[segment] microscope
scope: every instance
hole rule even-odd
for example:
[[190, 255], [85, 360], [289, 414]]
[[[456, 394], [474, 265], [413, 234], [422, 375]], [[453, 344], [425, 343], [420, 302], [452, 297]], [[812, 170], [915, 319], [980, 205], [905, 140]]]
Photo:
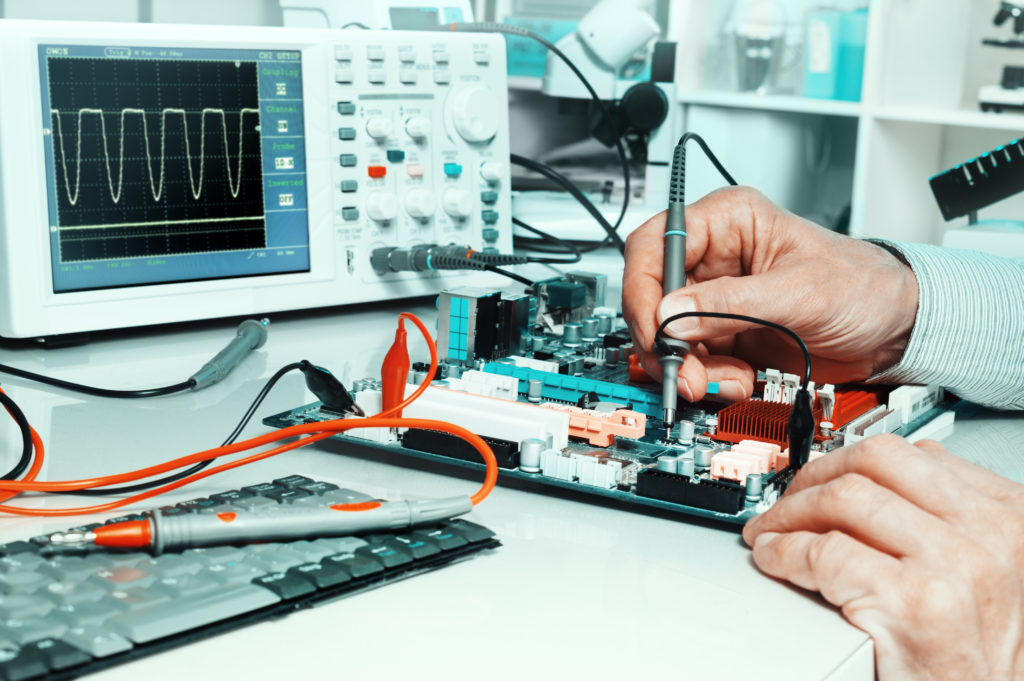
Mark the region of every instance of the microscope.
[[[979, 91], [979, 104], [983, 111], [1001, 112], [1005, 110], [1016, 111], [1024, 111], [1024, 66], [1006, 65], [1003, 69], [1002, 79], [999, 84], [982, 86]], [[982, 41], [985, 46], [1014, 50], [1024, 49], [1024, 41], [1021, 36], [1024, 32], [1024, 5], [1002, 1], [993, 21], [995, 26], [1001, 26], [1012, 20], [1013, 38], [989, 38]]]

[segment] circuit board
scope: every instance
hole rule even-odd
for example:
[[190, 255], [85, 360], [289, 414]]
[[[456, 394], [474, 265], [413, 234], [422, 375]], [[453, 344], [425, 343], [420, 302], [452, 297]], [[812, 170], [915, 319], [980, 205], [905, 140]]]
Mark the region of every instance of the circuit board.
[[[475, 288], [452, 289], [440, 295], [437, 343], [440, 362], [436, 378], [419, 399], [404, 410], [403, 416], [451, 421], [483, 437], [497, 455], [499, 479], [525, 481], [528, 489], [568, 490], [581, 495], [738, 525], [773, 505], [795, 473], [788, 463], [786, 423], [798, 383], [796, 376], [771, 369], [759, 373], [754, 397], [729, 406], [709, 400], [682, 408], [668, 438], [659, 387], [638, 364], [633, 344], [615, 310], [605, 307], [603, 276], [579, 272], [535, 284], [530, 292], [519, 296]], [[816, 428], [811, 460], [876, 433], [910, 434], [947, 410], [942, 389], [928, 386], [812, 386]], [[334, 436], [339, 441], [379, 448], [397, 455], [483, 471], [478, 451], [454, 436], [429, 430], [362, 428]], [[317, 401], [264, 419], [266, 425], [280, 428], [341, 417]], [[366, 378], [350, 386], [355, 403], [367, 414], [379, 413], [382, 404], [380, 381]], [[414, 365], [407, 394], [426, 379], [426, 364]]]

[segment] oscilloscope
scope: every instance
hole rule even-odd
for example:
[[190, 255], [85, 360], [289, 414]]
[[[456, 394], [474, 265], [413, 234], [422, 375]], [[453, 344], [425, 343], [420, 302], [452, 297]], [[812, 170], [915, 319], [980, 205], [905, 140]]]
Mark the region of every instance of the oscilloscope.
[[0, 19], [0, 322], [0, 335], [14, 339], [425, 295], [482, 278], [478, 272], [376, 274], [369, 260], [373, 249], [422, 243], [460, 243], [475, 249], [511, 250], [508, 125], [504, 43], [498, 36], [416, 32], [17, 21]]

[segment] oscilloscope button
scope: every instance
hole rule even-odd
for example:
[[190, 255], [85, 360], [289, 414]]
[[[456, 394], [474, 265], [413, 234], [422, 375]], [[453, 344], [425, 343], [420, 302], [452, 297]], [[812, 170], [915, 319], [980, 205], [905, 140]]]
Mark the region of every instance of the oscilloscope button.
[[375, 191], [369, 195], [367, 199], [366, 208], [367, 213], [370, 218], [378, 222], [386, 222], [394, 219], [397, 215], [396, 198], [381, 191]]
[[341, 213], [342, 219], [348, 221], [353, 221], [359, 219], [359, 210], [355, 207], [350, 206], [342, 208]]
[[367, 122], [366, 129], [368, 134], [373, 138], [379, 140], [387, 138], [392, 133], [392, 124], [390, 119], [379, 116], [370, 118]]
[[399, 81], [404, 84], [416, 84], [418, 80], [418, 75], [416, 71], [412, 69], [402, 69], [399, 73]]
[[463, 219], [469, 217], [472, 212], [473, 206], [472, 197], [468, 191], [460, 189], [447, 189], [443, 196], [442, 206], [445, 212], [450, 216], [457, 219]]
[[368, 176], [377, 179], [382, 178], [386, 176], [387, 170], [386, 166], [375, 165], [371, 165], [367, 167]]
[[345, 46], [339, 45], [334, 47], [334, 56], [336, 61], [351, 61], [353, 58], [353, 49], [349, 46]]
[[479, 171], [482, 178], [491, 184], [501, 182], [505, 174], [505, 168], [503, 164], [493, 161], [489, 161], [481, 164]]
[[475, 50], [474, 53], [474, 60], [477, 64], [482, 65], [486, 65], [490, 63], [490, 56], [488, 52], [481, 50]]
[[419, 189], [413, 189], [406, 194], [404, 203], [406, 211], [410, 216], [416, 219], [426, 219], [433, 215], [435, 211], [435, 200], [433, 194], [429, 190], [417, 188]]
[[409, 49], [405, 49], [399, 51], [399, 60], [404, 63], [414, 63], [416, 59], [416, 54], [414, 50]]
[[447, 70], [438, 70], [434, 72], [433, 76], [435, 84], [449, 84], [451, 81], [451, 72]]
[[387, 79], [385, 68], [370, 68], [368, 71], [368, 81], [372, 84], [385, 84]]
[[449, 53], [444, 50], [434, 50], [432, 54], [433, 60], [436, 63], [441, 64], [445, 64], [449, 63], [450, 57]]
[[495, 93], [487, 86], [476, 84], [461, 87], [449, 98], [447, 103], [456, 130], [463, 139], [471, 143], [482, 143], [491, 141], [498, 132], [499, 120]]
[[337, 110], [340, 115], [352, 115], [356, 113], [357, 108], [355, 103], [350, 101], [338, 101], [337, 104]]
[[385, 57], [385, 51], [383, 47], [377, 46], [367, 46], [367, 58], [371, 61], [384, 61]]
[[430, 134], [431, 128], [431, 123], [429, 119], [421, 116], [410, 117], [406, 122], [405, 130], [408, 135], [415, 139], [424, 139]]
[[343, 127], [338, 129], [338, 135], [340, 140], [347, 141], [354, 140], [356, 136], [356, 129], [349, 127]]
[[335, 68], [335, 81], [340, 84], [350, 84], [354, 82], [354, 73], [352, 69], [346, 68]]
[[341, 154], [339, 157], [340, 166], [345, 167], [353, 167], [357, 165], [358, 160], [356, 154]]

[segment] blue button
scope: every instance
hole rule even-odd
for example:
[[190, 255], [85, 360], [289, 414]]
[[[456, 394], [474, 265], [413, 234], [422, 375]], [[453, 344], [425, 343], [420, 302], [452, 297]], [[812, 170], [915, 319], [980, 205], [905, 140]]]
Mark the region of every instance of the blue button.
[[481, 201], [485, 203], [494, 203], [498, 201], [499, 196], [498, 192], [494, 191], [481, 191]]
[[356, 128], [339, 128], [338, 133], [340, 140], [346, 141], [350, 140], [354, 140], [356, 136]]
[[340, 184], [341, 192], [346, 193], [356, 192], [358, 188], [358, 182], [355, 180], [343, 180]]
[[482, 218], [485, 224], [494, 224], [498, 222], [499, 216], [498, 211], [488, 210], [484, 210], [482, 213]]
[[489, 228], [483, 230], [483, 237], [485, 241], [490, 242], [494, 242], [498, 240], [499, 234], [498, 230]]
[[359, 212], [358, 208], [354, 207], [342, 207], [342, 218], [347, 221], [353, 221], [359, 219]]
[[339, 114], [344, 115], [353, 115], [356, 111], [356, 106], [354, 102], [348, 101], [339, 101], [337, 104], [337, 109]]
[[445, 163], [443, 169], [445, 175], [450, 177], [459, 176], [463, 173], [463, 168], [461, 164], [453, 163]]
[[405, 160], [405, 152], [401, 150], [391, 149], [386, 152], [387, 159], [389, 162], [396, 163], [401, 162]]
[[340, 164], [343, 167], [352, 167], [356, 166], [357, 162], [357, 156], [354, 154], [341, 154], [339, 158]]

